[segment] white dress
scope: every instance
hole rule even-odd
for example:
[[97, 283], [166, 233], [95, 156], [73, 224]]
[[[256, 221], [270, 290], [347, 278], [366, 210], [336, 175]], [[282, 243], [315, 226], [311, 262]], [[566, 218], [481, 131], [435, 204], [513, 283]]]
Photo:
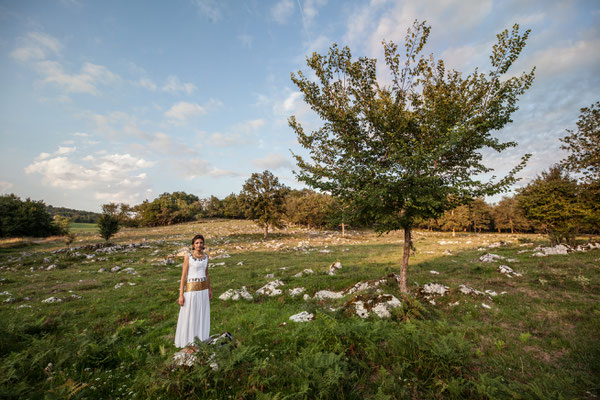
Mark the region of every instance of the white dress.
[[[197, 338], [201, 341], [209, 339], [210, 323], [210, 314], [209, 291], [206, 289], [198, 291], [184, 292], [184, 305], [180, 307], [180, 311], [175, 336], [175, 345], [180, 348], [192, 345]], [[198, 259], [189, 254], [188, 280], [196, 278], [206, 278], [206, 272], [208, 261], [206, 254], [202, 259]]]

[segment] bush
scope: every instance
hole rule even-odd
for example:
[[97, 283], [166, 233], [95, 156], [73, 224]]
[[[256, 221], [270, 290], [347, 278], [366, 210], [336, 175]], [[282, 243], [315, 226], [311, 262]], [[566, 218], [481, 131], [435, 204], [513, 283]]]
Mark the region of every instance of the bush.
[[0, 196], [0, 237], [13, 237], [24, 236], [45, 237], [60, 233], [60, 228], [54, 224], [50, 215], [47, 211], [43, 201], [34, 201], [28, 198], [24, 202], [14, 194]]
[[107, 214], [103, 214], [98, 221], [98, 229], [101, 237], [108, 241], [113, 235], [117, 233], [120, 229], [119, 221], [117, 217]]

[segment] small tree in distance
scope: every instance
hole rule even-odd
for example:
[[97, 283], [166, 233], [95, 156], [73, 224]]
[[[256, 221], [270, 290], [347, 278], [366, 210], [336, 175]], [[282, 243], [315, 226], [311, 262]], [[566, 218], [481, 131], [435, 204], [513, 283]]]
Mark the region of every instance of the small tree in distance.
[[108, 214], [102, 214], [97, 223], [100, 236], [107, 241], [120, 230], [119, 220], [117, 216], [112, 215]]
[[[291, 78], [303, 94], [305, 101], [324, 123], [321, 129], [308, 133], [292, 115], [288, 122], [297, 135], [301, 145], [310, 151], [310, 160], [295, 155], [299, 168], [298, 179], [312, 187], [340, 198], [347, 204], [352, 217], [365, 222], [381, 233], [404, 229], [404, 241], [399, 283], [401, 292], [407, 292], [407, 271], [412, 241], [412, 229], [417, 221], [438, 216], [467, 200], [504, 191], [516, 181], [515, 174], [525, 166], [528, 155], [503, 178], [497, 181], [482, 182], [476, 176], [493, 170], [483, 164], [482, 150], [489, 148], [500, 152], [517, 144], [513, 142], [501, 142], [491, 134], [511, 122], [511, 114], [517, 110], [517, 99], [533, 82], [533, 71], [509, 79], [505, 75], [521, 53], [530, 31], [520, 34], [518, 25], [497, 35], [498, 40], [490, 57], [492, 67], [489, 73], [474, 72], [466, 76], [454, 70], [447, 70], [443, 61], [420, 55], [429, 35], [430, 27], [416, 21], [406, 36], [404, 55], [399, 53], [397, 45], [392, 42], [384, 43], [385, 63], [390, 71], [389, 86], [377, 81], [376, 60], [364, 57], [354, 61], [349, 48], [331, 47], [328, 55], [313, 54], [307, 61], [311, 74], [293, 73]], [[314, 71], [315, 81], [309, 78]]]
[[261, 174], [257, 173], [253, 173], [249, 179], [244, 183], [240, 198], [241, 204], [243, 204], [246, 217], [253, 220], [264, 229], [264, 238], [268, 238], [268, 232], [269, 226], [279, 227], [283, 227], [283, 218], [285, 211], [285, 198], [289, 189], [284, 185], [280, 184], [278, 179], [270, 172], [266, 170]]

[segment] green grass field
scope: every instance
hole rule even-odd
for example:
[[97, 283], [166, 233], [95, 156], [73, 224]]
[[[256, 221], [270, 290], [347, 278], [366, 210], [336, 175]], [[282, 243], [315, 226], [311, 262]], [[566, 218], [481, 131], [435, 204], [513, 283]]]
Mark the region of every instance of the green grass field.
[[[379, 236], [367, 231], [353, 232], [342, 238], [339, 233], [312, 232], [300, 229], [276, 230], [266, 242], [257, 227], [246, 221], [210, 221], [165, 227], [121, 230], [113, 240], [114, 244], [143, 243], [147, 246], [109, 254], [83, 250], [52, 254], [65, 245], [63, 241], [50, 241], [26, 247], [0, 249], [0, 398], [143, 399], [219, 398], [226, 399], [275, 399], [518, 398], [525, 399], [594, 398], [600, 394], [600, 250], [545, 257], [531, 257], [532, 244], [547, 244], [543, 235], [461, 234], [454, 238], [450, 234], [420, 231], [415, 234], [416, 254], [411, 258], [409, 273], [410, 296], [403, 296], [392, 282], [384, 284], [381, 289], [403, 301], [389, 319], [357, 317], [349, 305], [352, 296], [334, 300], [307, 300], [287, 296], [287, 289], [304, 286], [311, 297], [317, 290], [342, 290], [364, 280], [379, 278], [398, 270], [401, 254], [402, 233]], [[217, 372], [201, 361], [192, 367], [172, 367], [171, 362], [176, 349], [173, 342], [178, 311], [177, 299], [182, 258], [169, 266], [162, 262], [186, 245], [195, 233], [204, 233], [211, 256], [231, 255], [211, 262], [226, 264], [209, 269], [214, 295], [211, 305], [211, 333], [232, 332], [238, 346], [200, 346], [199, 359], [203, 360], [216, 351]], [[488, 252], [517, 260], [509, 265], [523, 276], [509, 278], [497, 271], [498, 263], [482, 263], [478, 257]], [[283, 295], [272, 297], [255, 296], [255, 291], [271, 280], [264, 275], [271, 273], [285, 283]], [[433, 282], [449, 286], [448, 293], [432, 304], [419, 293], [420, 287]], [[244, 286], [254, 295], [254, 300], [222, 301], [217, 297], [228, 289]], [[73, 247], [102, 241], [96, 234], [81, 228]], [[459, 284], [499, 293], [495, 297], [466, 295], [459, 292]], [[288, 317], [304, 310], [316, 315], [312, 322], [294, 323]], [[330, 263], [340, 261], [344, 268], [334, 277], [325, 273]], [[135, 268], [136, 274], [97, 271], [117, 266]], [[292, 276], [306, 268], [314, 269], [315, 275]], [[55, 295], [64, 301], [48, 304], [41, 301]], [[499, 240], [512, 242], [499, 247], [483, 249]]]

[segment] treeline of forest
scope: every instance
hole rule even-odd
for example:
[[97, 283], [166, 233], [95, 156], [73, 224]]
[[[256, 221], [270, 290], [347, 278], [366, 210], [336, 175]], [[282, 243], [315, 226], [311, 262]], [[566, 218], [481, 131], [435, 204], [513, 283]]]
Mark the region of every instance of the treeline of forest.
[[[151, 201], [147, 200], [134, 206], [123, 203], [109, 203], [102, 206], [103, 214], [113, 216], [121, 226], [134, 227], [162, 226], [208, 218], [250, 219], [258, 222], [261, 227], [278, 226], [289, 224], [315, 228], [337, 229], [343, 224], [355, 227], [372, 227], [368, 221], [349, 220], [343, 202], [327, 194], [318, 193], [308, 189], [298, 190], [290, 189], [283, 185], [268, 170], [260, 174], [256, 173], [247, 181], [239, 194], [233, 193], [222, 199], [212, 196], [205, 198], [183, 192], [164, 193]], [[458, 232], [527, 232], [554, 233], [557, 243], [581, 233], [598, 233], [600, 224], [599, 199], [600, 187], [599, 183], [581, 183], [570, 176], [562, 166], [556, 165], [539, 176], [527, 186], [518, 190], [514, 196], [502, 198], [497, 204], [489, 204], [480, 198], [456, 200], [461, 204], [437, 218], [418, 221], [416, 226], [421, 229]], [[31, 236], [41, 237], [65, 233], [65, 218], [72, 222], [96, 222], [100, 214], [44, 205], [43, 201], [23, 200], [12, 194], [0, 196], [0, 237]]]

